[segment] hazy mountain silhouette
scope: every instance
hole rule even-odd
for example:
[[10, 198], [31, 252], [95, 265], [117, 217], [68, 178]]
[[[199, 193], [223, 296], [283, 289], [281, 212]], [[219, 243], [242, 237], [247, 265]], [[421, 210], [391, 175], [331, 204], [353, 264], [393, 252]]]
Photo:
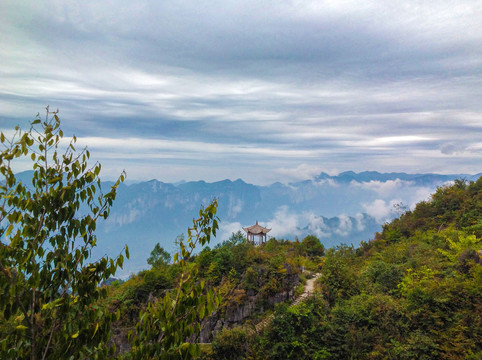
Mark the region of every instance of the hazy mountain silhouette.
[[[174, 251], [174, 239], [190, 226], [200, 207], [217, 197], [219, 204], [218, 211], [221, 227], [217, 241], [221, 241], [228, 237], [231, 231], [242, 230], [241, 226], [251, 225], [257, 221], [273, 228], [269, 235], [288, 238], [301, 237], [312, 232], [328, 247], [342, 242], [358, 244], [360, 240], [369, 240], [381, 227], [381, 223], [397, 215], [396, 203], [408, 207], [425, 198], [439, 186], [458, 177], [473, 181], [482, 175], [457, 174], [453, 175], [364, 172], [358, 173], [347, 171], [335, 176], [322, 173], [313, 179], [287, 184], [278, 182], [265, 187], [249, 184], [240, 179], [234, 181], [226, 180], [210, 183], [203, 181], [180, 182], [173, 184], [153, 180], [126, 185], [121, 184], [109, 218], [97, 225], [98, 245], [92, 256], [107, 255], [114, 256], [120, 252], [125, 243], [130, 246], [131, 260], [127, 262], [124, 272], [136, 271], [146, 266], [146, 260], [155, 243], [159, 242], [167, 251]], [[31, 183], [32, 171], [16, 174], [19, 179], [26, 184]], [[110, 186], [112, 182], [104, 182], [103, 186]]]

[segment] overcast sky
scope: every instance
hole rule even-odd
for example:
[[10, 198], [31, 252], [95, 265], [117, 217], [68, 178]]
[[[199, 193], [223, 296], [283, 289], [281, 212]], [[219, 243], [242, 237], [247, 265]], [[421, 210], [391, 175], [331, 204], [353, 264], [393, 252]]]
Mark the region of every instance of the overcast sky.
[[365, 170], [452, 173], [477, 173], [482, 171], [482, 4], [481, 0], [431, 1], [269, 1], [169, 1], [145, 0], [127, 1], [5, 0], [0, 2], [0, 127], [4, 131], [18, 124], [24, 127], [48, 104], [53, 108], [59, 108], [65, 134], [75, 134], [81, 144], [88, 144], [94, 158], [102, 163], [105, 177], [111, 178], [125, 168], [131, 180], [156, 178], [163, 181], [242, 179], [258, 184], [307, 178], [322, 171], [333, 173], [348, 170], [361, 171]]

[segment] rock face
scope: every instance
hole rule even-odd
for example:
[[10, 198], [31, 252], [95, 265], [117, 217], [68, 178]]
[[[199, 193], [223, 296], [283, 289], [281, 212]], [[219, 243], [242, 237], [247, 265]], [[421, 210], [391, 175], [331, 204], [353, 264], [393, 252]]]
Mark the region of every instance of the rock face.
[[[300, 275], [303, 269], [286, 262], [276, 271], [270, 273], [265, 269], [255, 273], [255, 278], [247, 291], [242, 287], [247, 285], [242, 280], [237, 287], [229, 291], [229, 295], [225, 299], [225, 305], [220, 307], [215, 314], [202, 321], [200, 334], [197, 339], [193, 336], [186, 340], [191, 342], [210, 343], [218, 332], [225, 328], [230, 329], [234, 327], [242, 325], [246, 320], [256, 314], [263, 314], [266, 310], [271, 308], [278, 303], [294, 300], [295, 296], [295, 290], [300, 282]], [[135, 331], [135, 327], [122, 327], [120, 323], [113, 325], [113, 335], [112, 340], [116, 345], [118, 354], [129, 350], [130, 346], [127, 340], [127, 335], [130, 330]], [[159, 299], [154, 296], [151, 292], [148, 297], [148, 303], [156, 303]], [[269, 280], [275, 280], [273, 283]]]
[[225, 323], [230, 325], [235, 324], [242, 322], [245, 318], [249, 317], [254, 311], [256, 306], [256, 297], [248, 298], [248, 302], [239, 306], [231, 306], [227, 309], [225, 319]]
[[[300, 281], [299, 274], [290, 274], [285, 280], [286, 290], [268, 296], [260, 292], [256, 293], [253, 289], [246, 292], [243, 290], [235, 290], [235, 300], [226, 307], [222, 314], [217, 314], [208, 318], [203, 321], [198, 342], [203, 343], [211, 343], [216, 333], [220, 332], [224, 328], [231, 328], [241, 325], [247, 318], [256, 313], [264, 313], [265, 309], [271, 307], [280, 302], [289, 301], [294, 299], [294, 290]], [[123, 328], [119, 326], [114, 326], [112, 340], [116, 344], [117, 354], [130, 350], [130, 345], [127, 340], [127, 335], [129, 331], [134, 329], [133, 327]], [[191, 341], [196, 340], [192, 338]]]
[[211, 343], [216, 333], [220, 331], [224, 328], [232, 328], [240, 325], [249, 317], [255, 313], [264, 313], [265, 309], [271, 307], [275, 304], [294, 299], [294, 290], [299, 283], [300, 279], [298, 274], [291, 274], [285, 280], [286, 290], [267, 296], [261, 292], [255, 293], [252, 290], [245, 294], [243, 290], [235, 290], [236, 299], [224, 309], [224, 314], [217, 314], [208, 318], [203, 321], [199, 338], [199, 342], [204, 343]]

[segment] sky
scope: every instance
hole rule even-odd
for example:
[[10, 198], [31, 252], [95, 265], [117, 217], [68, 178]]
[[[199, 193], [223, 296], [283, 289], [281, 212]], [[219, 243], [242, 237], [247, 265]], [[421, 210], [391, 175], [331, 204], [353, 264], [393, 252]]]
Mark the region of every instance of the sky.
[[481, 0], [433, 1], [270, 1], [173, 1], [141, 0], [132, 1], [6, 0], [0, 2], [0, 130], [8, 133], [17, 124], [25, 128], [46, 105], [59, 110], [64, 135], [77, 135], [79, 145], [88, 146], [93, 158], [102, 163], [103, 178], [113, 179], [125, 168], [129, 180], [158, 179], [162, 181], [241, 179], [256, 184], [267, 184], [277, 181], [285, 182], [309, 178], [323, 171], [333, 174], [348, 170], [363, 170], [476, 174], [482, 171], [482, 6]]

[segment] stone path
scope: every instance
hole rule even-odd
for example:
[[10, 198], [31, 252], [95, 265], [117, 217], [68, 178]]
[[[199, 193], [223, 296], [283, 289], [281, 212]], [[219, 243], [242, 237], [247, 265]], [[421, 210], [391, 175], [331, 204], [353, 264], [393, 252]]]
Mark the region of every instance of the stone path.
[[[298, 296], [292, 304], [291, 306], [295, 306], [312, 294], [314, 289], [314, 285], [316, 280], [321, 274], [317, 273], [310, 279], [308, 279], [305, 285], [303, 293]], [[251, 328], [252, 329], [247, 329], [248, 334], [251, 335], [258, 334], [274, 320], [274, 314], [270, 314], [270, 315], [266, 317], [259, 323], [255, 327], [255, 329]]]

